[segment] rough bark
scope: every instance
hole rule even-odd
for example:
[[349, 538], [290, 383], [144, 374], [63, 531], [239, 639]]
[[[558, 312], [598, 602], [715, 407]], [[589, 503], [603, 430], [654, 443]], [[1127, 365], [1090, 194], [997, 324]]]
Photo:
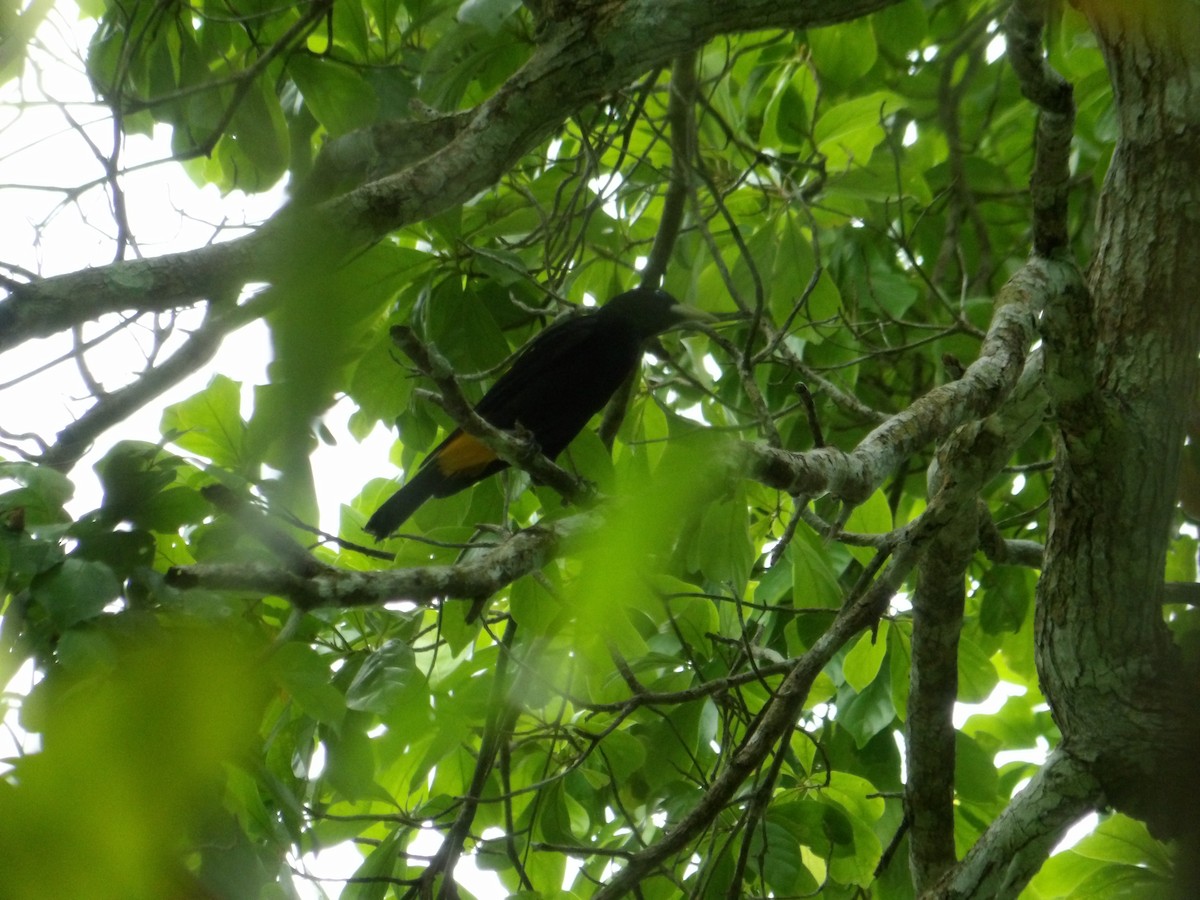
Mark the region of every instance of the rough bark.
[[[1036, 352], [1029, 360], [1019, 382], [1000, 409], [987, 419], [962, 426], [940, 450], [928, 480], [932, 504], [951, 493], [959, 497], [944, 526], [921, 557], [914, 594], [911, 685], [906, 730], [908, 769], [905, 800], [910, 829], [909, 856], [915, 890], [924, 891], [956, 862], [954, 827], [955, 729], [952, 721], [958, 686], [957, 655], [965, 598], [966, 571], [979, 545], [988, 515], [977, 499], [977, 493], [1041, 424], [1047, 400], [1042, 385], [1042, 355]], [[1035, 826], [1028, 827], [1025, 838], [1032, 839]], [[1063, 275], [1074, 271], [1060, 266]]]
[[1043, 323], [1048, 351], [1049, 385], [1059, 424], [1057, 464], [1045, 566], [1038, 593], [1037, 656], [1040, 678], [1069, 753], [1088, 764], [1113, 806], [1145, 820], [1161, 836], [1195, 834], [1197, 800], [1195, 683], [1166, 630], [1160, 608], [1164, 569], [1186, 413], [1196, 389], [1196, 360], [1200, 337], [1200, 185], [1195, 164], [1200, 155], [1200, 9], [1191, 4], [1080, 3], [1100, 41], [1112, 79], [1120, 136], [1102, 196], [1094, 255], [1088, 274], [1089, 293], [1076, 292], [1048, 311]]
[[1057, 750], [954, 869], [948, 871], [939, 884], [921, 896], [927, 900], [965, 900], [970, 897], [997, 900], [1017, 897], [1070, 826], [1094, 807], [1100, 790], [1087, 765], [1065, 753]]

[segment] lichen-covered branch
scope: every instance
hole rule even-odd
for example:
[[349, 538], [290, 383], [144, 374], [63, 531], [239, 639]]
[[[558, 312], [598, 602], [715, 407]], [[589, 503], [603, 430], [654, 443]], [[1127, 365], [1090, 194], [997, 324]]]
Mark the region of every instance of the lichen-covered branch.
[[197, 588], [246, 591], [283, 597], [301, 610], [329, 607], [377, 606], [400, 600], [427, 606], [444, 599], [485, 599], [522, 576], [536, 571], [577, 538], [595, 531], [601, 520], [593, 513], [584, 513], [549, 525], [529, 528], [504, 541], [475, 560], [454, 565], [425, 566], [378, 571], [353, 571], [329, 566], [306, 578], [289, 567], [260, 563], [232, 564], [199, 564], [170, 568], [167, 582], [180, 589]]
[[919, 892], [955, 862], [954, 816], [955, 730], [953, 713], [958, 693], [958, 648], [965, 598], [966, 570], [978, 547], [986, 513], [976, 494], [1041, 424], [1048, 400], [1042, 382], [1042, 353], [1032, 355], [1019, 382], [1000, 410], [984, 421], [971, 423], [958, 430], [940, 451], [930, 479], [931, 507], [940, 501], [943, 488], [952, 484], [955, 497], [948, 519], [931, 540], [929, 550], [921, 556], [914, 595], [911, 684], [906, 725], [907, 772], [906, 809], [910, 827], [909, 852], [915, 887]]
[[1071, 825], [1083, 816], [1101, 806], [1104, 800], [1099, 785], [1084, 763], [1061, 750], [1055, 750], [1023, 789], [989, 827], [960, 863], [948, 871], [939, 883], [922, 895], [925, 900], [966, 900], [970, 898], [987, 898], [994, 900], [1017, 897]]
[[903, 461], [922, 448], [948, 437], [959, 425], [991, 414], [1010, 393], [1021, 375], [1029, 348], [1035, 339], [1034, 316], [1043, 304], [1079, 276], [1070, 266], [1034, 258], [1011, 278], [997, 297], [996, 310], [977, 359], [966, 369], [962, 378], [937, 387], [879, 425], [851, 452], [826, 447], [804, 453], [792, 453], [761, 446], [748, 447], [747, 470], [752, 478], [793, 494], [818, 495], [830, 492], [851, 505], [863, 502]]

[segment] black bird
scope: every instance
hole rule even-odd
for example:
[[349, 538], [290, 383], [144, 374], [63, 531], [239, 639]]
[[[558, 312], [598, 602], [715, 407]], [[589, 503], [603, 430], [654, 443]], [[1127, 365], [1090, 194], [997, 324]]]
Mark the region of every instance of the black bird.
[[[563, 320], [544, 330], [521, 349], [510, 366], [474, 408], [483, 419], [499, 429], [513, 430], [519, 423], [548, 458], [559, 455], [639, 365], [645, 341], [655, 335], [686, 323], [711, 319], [707, 313], [680, 303], [663, 290], [642, 287], [620, 294], [596, 311]], [[365, 530], [380, 540], [391, 534], [429, 498], [449, 496], [507, 467], [484, 443], [459, 429], [450, 434], [424, 461], [415, 476], [380, 507], [365, 524]]]

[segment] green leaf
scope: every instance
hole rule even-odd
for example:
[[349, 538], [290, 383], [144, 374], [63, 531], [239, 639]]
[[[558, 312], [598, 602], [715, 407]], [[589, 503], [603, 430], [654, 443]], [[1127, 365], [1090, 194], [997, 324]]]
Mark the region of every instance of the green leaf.
[[771, 276], [777, 257], [776, 229], [769, 223], [753, 233], [746, 242], [748, 253], [739, 255], [734, 262], [731, 271], [734, 288], [748, 304], [756, 305], [759, 298], [757, 293], [761, 290], [764, 303], [769, 302], [773, 294], [775, 285]]
[[[510, 354], [510, 348], [493, 315], [479, 296], [463, 288], [458, 280], [450, 279], [435, 285], [426, 309], [427, 334], [439, 353], [446, 359], [460, 376], [485, 371], [504, 361]], [[470, 397], [477, 398], [483, 394], [483, 386], [478, 380], [470, 380], [464, 385]]]
[[389, 889], [389, 880], [401, 873], [397, 869], [403, 870], [403, 852], [413, 832], [408, 828], [396, 828], [374, 847], [354, 873], [354, 877], [340, 892], [340, 900], [383, 900]]
[[707, 507], [702, 516], [700, 529], [693, 542], [692, 566], [701, 570], [708, 579], [720, 585], [728, 585], [734, 595], [739, 595], [744, 591], [757, 552], [750, 536], [748, 514], [743, 492], [738, 490], [735, 497], [723, 499]]
[[1156, 875], [1166, 878], [1172, 874], [1173, 868], [1171, 857], [1163, 843], [1152, 837], [1145, 823], [1119, 814], [1114, 814], [1104, 819], [1091, 834], [1079, 841], [1071, 850], [1076, 853], [1087, 858], [1105, 862], [1121, 863], [1129, 866], [1146, 867]]
[[886, 621], [880, 623], [877, 634], [862, 632], [843, 660], [842, 671], [846, 681], [855, 691], [860, 693], [875, 680], [887, 650], [889, 626]]
[[107, 605], [119, 596], [121, 586], [112, 569], [104, 563], [72, 558], [68, 558], [59, 565], [34, 580], [32, 590], [35, 601], [43, 608], [55, 626], [60, 631], [99, 615]]
[[410, 646], [402, 641], [390, 641], [386, 645], [370, 654], [356, 674], [346, 692], [345, 704], [348, 709], [373, 712], [384, 715], [399, 704], [428, 703], [428, 687], [425, 677], [416, 667], [416, 658]]
[[827, 270], [823, 270], [807, 300], [799, 321], [811, 323], [806, 327], [799, 328], [796, 333], [798, 337], [812, 344], [818, 344], [825, 340], [826, 335], [836, 328], [837, 317], [842, 309], [842, 301], [841, 294]]
[[751, 832], [751, 858], [763, 861], [762, 876], [774, 893], [786, 896], [808, 891], [814, 883], [811, 875], [804, 864], [799, 842], [796, 835], [786, 825], [767, 818], [761, 827]]
[[958, 660], [958, 700], [964, 703], [980, 703], [987, 699], [1000, 679], [995, 667], [977, 644], [964, 635], [960, 638]]
[[224, 375], [215, 375], [203, 391], [165, 409], [160, 422], [160, 430], [175, 444], [188, 452], [195, 453], [224, 468], [237, 469], [244, 461], [244, 444], [246, 427], [240, 415], [241, 385]]
[[[104, 490], [103, 515], [107, 522], [131, 522], [148, 527], [160, 522], [166, 509], [159, 503], [165, 488], [176, 479], [176, 468], [183, 462], [166, 453], [156, 445], [138, 441], [120, 441], [94, 466]], [[195, 502], [201, 499], [193, 492], [189, 492]]]
[[119, 582], [147, 571], [153, 562], [156, 547], [153, 535], [142, 529], [127, 530], [123, 529], [111, 530], [106, 527], [98, 527], [94, 521], [84, 520], [71, 527], [70, 534], [78, 540], [78, 545], [71, 556], [84, 560], [90, 560], [101, 563], [112, 571]]
[[829, 171], [839, 171], [851, 165], [867, 165], [876, 146], [886, 137], [881, 123], [906, 105], [902, 97], [888, 91], [879, 91], [865, 96], [846, 101], [823, 112], [817, 120], [814, 133], [819, 149], [827, 158]]
[[972, 738], [960, 732], [956, 734], [955, 751], [955, 790], [959, 796], [969, 801], [981, 804], [987, 804], [995, 801], [998, 794], [999, 780], [993, 756], [987, 752]]
[[290, 144], [281, 106], [269, 79], [261, 76], [254, 81], [241, 100], [230, 123], [230, 132], [218, 143], [216, 154], [220, 157], [227, 156], [232, 175], [226, 186], [238, 188], [247, 192], [263, 191], [274, 185], [286, 171], [289, 159]]
[[52, 468], [19, 461], [0, 461], [0, 482], [11, 479], [23, 487], [0, 495], [0, 512], [21, 508], [26, 509], [26, 519], [31, 524], [57, 520], [61, 514], [61, 508], [74, 494], [74, 485], [66, 476]]
[[[595, 485], [598, 491], [604, 495], [616, 489], [615, 474], [611, 453], [602, 441], [596, 431], [586, 427], [570, 444], [565, 455], [559, 461], [568, 463], [572, 471], [580, 477]], [[570, 514], [571, 510], [568, 506], [564, 514]]]
[[1200, 541], [1190, 535], [1178, 535], [1171, 540], [1168, 551], [1165, 580], [1169, 582], [1193, 582], [1197, 580], [1197, 553], [1200, 548]]
[[872, 306], [882, 310], [894, 318], [902, 318], [918, 300], [920, 292], [912, 277], [894, 272], [880, 271], [871, 273], [865, 296], [870, 299]]
[[806, 540], [796, 539], [789, 547], [787, 553], [792, 562], [793, 602], [796, 607], [811, 607], [836, 608], [841, 605], [843, 593], [826, 554]]
[[[785, 148], [806, 148], [810, 146], [811, 112], [817, 99], [818, 93], [814, 74], [807, 65], [784, 69], [763, 112], [760, 142], [768, 146], [780, 145]], [[743, 110], [735, 110], [740, 115]]]
[[862, 749], [871, 739], [891, 725], [895, 718], [895, 711], [891, 697], [891, 687], [888, 680], [877, 678], [865, 690], [857, 694], [849, 703], [839, 710], [838, 722], [853, 737], [858, 748]]
[[1015, 566], [996, 565], [989, 568], [981, 580], [980, 624], [984, 631], [991, 634], [1020, 631], [1032, 601], [1033, 586], [1026, 570]]
[[920, 0], [906, 0], [881, 10], [874, 15], [874, 32], [878, 37], [879, 43], [897, 58], [905, 56], [908, 52], [918, 47], [928, 31], [928, 21], [925, 7]]
[[601, 744], [601, 751], [607, 764], [611, 769], [614, 776], [620, 781], [630, 778], [642, 768], [648, 757], [648, 748], [626, 730], [617, 729], [610, 733]]
[[829, 867], [830, 874], [836, 879], [847, 884], [868, 885], [874, 878], [874, 870], [883, 850], [873, 828], [883, 811], [883, 800], [868, 795], [877, 794], [871, 782], [849, 773], [832, 772], [830, 786], [821, 792], [822, 799], [840, 807], [851, 830], [851, 840], [836, 846]]
[[[774, 254], [774, 264], [769, 283], [771, 308], [778, 322], [787, 321], [800, 301], [816, 267], [816, 259], [813, 251], [811, 233], [796, 216], [789, 214], [780, 217], [771, 238], [777, 244], [778, 252]], [[809, 321], [825, 317], [826, 310], [814, 310], [811, 296], [807, 306], [799, 311], [800, 321]]]
[[111, 673], [120, 660], [120, 648], [110, 635], [100, 630], [86, 627], [68, 630], [59, 639], [57, 649], [58, 657], [64, 671], [76, 676], [87, 676], [102, 672]]
[[340, 724], [346, 713], [346, 699], [331, 682], [332, 675], [328, 659], [321, 656], [312, 648], [300, 643], [291, 642], [282, 646], [272, 655], [269, 666], [272, 676], [280, 687], [285, 690], [303, 711], [318, 721], [335, 727]]
[[1057, 900], [1073, 896], [1074, 889], [1088, 876], [1104, 867], [1104, 864], [1081, 856], [1072, 849], [1068, 849], [1049, 858], [1030, 882], [1026, 892], [1034, 900]]
[[769, 568], [762, 576], [755, 587], [754, 594], [755, 602], [762, 605], [773, 605], [778, 603], [791, 592], [793, 581], [793, 568], [786, 564], [777, 564]]
[[522, 578], [513, 584], [509, 592], [509, 610], [514, 619], [521, 627], [537, 635], [550, 635], [555, 624], [559, 622], [564, 612], [562, 602], [534, 578]]
[[1101, 867], [1085, 878], [1069, 896], [1067, 900], [1091, 900], [1102, 896], [1106, 900], [1141, 900], [1145, 898], [1169, 896], [1171, 880], [1137, 867], [1122, 865], [1107, 865]]
[[350, 800], [371, 798], [387, 802], [392, 798], [375, 783], [376, 760], [372, 740], [366, 735], [364, 729], [369, 723], [362, 713], [354, 713], [346, 717], [341, 727], [335, 732], [323, 729], [322, 742], [326, 749], [326, 763], [320, 777], [342, 797]]
[[830, 27], [809, 30], [807, 36], [817, 70], [824, 79], [846, 86], [870, 72], [877, 58], [875, 33], [870, 18], [861, 18]]
[[378, 99], [373, 89], [353, 67], [332, 59], [309, 55], [297, 55], [290, 60], [288, 70], [314, 118], [324, 127], [331, 137], [342, 135], [371, 124], [376, 118]]
[[[892, 513], [886, 497], [881, 489], [877, 489], [864, 503], [854, 508], [845, 526], [846, 532], [876, 535], [886, 534], [894, 528]], [[870, 547], [848, 545], [846, 549], [861, 563], [867, 564], [876, 554], [876, 550]]]
[[332, 11], [333, 19], [331, 28], [336, 43], [353, 51], [356, 59], [368, 58], [370, 43], [372, 37], [368, 21], [366, 4], [354, 3], [346, 4], [335, 4]]
[[559, 843], [574, 844], [586, 833], [590, 819], [582, 806], [568, 794], [560, 782], [551, 786], [541, 793], [542, 807], [538, 817], [539, 831], [543, 840]]

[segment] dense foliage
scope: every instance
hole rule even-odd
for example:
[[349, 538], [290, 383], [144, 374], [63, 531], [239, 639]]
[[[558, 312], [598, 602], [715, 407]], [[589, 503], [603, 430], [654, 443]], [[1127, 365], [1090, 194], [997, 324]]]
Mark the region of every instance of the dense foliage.
[[[0, 530], [5, 678], [31, 657], [45, 676], [27, 697], [7, 697], [45, 749], [17, 760], [0, 785], [0, 893], [10, 897], [296, 896], [306, 854], [353, 840], [365, 858], [347, 885], [323, 885], [343, 898], [421, 896], [468, 859], [516, 895], [589, 897], [635, 870], [637, 896], [912, 896], [905, 797], [912, 692], [943, 682], [963, 706], [951, 742], [953, 846], [960, 857], [976, 844], [1060, 740], [1034, 666], [1034, 597], [1051, 500], [1053, 437], [1042, 401], [1015, 424], [996, 409], [1014, 387], [966, 396], [1006, 282], [1023, 268], [1033, 242], [1034, 110], [1006, 57], [1001, 10], [991, 3], [908, 0], [827, 28], [724, 22], [703, 46], [685, 47], [649, 6], [636, 24], [663, 29], [664, 56], [616, 61], [651, 44], [605, 5], [493, 0], [178, 4], [93, 0], [80, 5], [100, 23], [86, 50], [86, 70], [119, 135], [170, 125], [173, 156], [194, 181], [254, 193], [289, 179], [288, 207], [252, 235], [140, 268], [138, 235], [125, 226], [120, 145], [91, 191], [109, 195], [114, 218], [113, 259], [75, 313], [39, 308], [1, 320], [21, 342], [94, 317], [101, 329], [160, 329], [162, 350], [57, 435], [30, 436], [5, 412]], [[516, 472], [423, 507], [399, 535], [376, 547], [361, 525], [394, 487], [384, 461], [344, 506], [336, 536], [320, 530], [308, 457], [322, 435], [317, 418], [342, 397], [352, 402], [351, 436], [395, 428], [394, 465], [408, 473], [454, 425], [434, 385], [391, 341], [390, 326], [408, 325], [476, 400], [515, 350], [557, 316], [636, 285], [646, 269], [665, 269], [664, 288], [717, 316], [717, 325], [655, 341], [630, 396], [579, 437], [558, 463], [582, 481], [570, 500]], [[1109, 79], [1088, 24], [1071, 12], [1048, 36], [1049, 62], [1075, 86], [1067, 227], [1070, 252], [1082, 266], [1091, 255], [1096, 207], [1116, 136]], [[203, 391], [162, 408], [160, 443], [122, 440], [94, 467], [104, 498], [92, 512], [66, 514], [85, 447], [205, 361], [230, 332], [261, 317], [272, 331], [270, 383], [251, 386], [218, 371]], [[1139, 821], [1111, 814], [1076, 848], [1053, 857], [1026, 889], [1031, 898], [1155, 891], [1171, 876], [1171, 858]], [[969, 531], [961, 631], [949, 672], [913, 672], [914, 547], [935, 555], [920, 527]], [[561, 121], [542, 122], [513, 85], [544, 54], [599, 35], [629, 83], [561, 88], [577, 101]], [[954, 429], [977, 420], [1012, 441], [974, 473], [979, 519], [923, 518], [943, 480], [964, 481]], [[757, 753], [780, 685], [813, 664], [799, 713]], [[803, 474], [833, 453], [772, 467], [769, 451], [854, 451], [857, 469], [807, 483]], [[1167, 581], [1194, 581], [1196, 541], [1180, 535], [1169, 546]], [[13, 299], [38, 276], [8, 265], [2, 275]], [[848, 609], [882, 592], [876, 611], [845, 626]], [[106, 343], [89, 338], [69, 355], [85, 365]], [[34, 78], [10, 53], [5, 78]], [[1170, 606], [1173, 628], [1188, 629], [1188, 608]], [[474, 164], [487, 188], [456, 180]]]

